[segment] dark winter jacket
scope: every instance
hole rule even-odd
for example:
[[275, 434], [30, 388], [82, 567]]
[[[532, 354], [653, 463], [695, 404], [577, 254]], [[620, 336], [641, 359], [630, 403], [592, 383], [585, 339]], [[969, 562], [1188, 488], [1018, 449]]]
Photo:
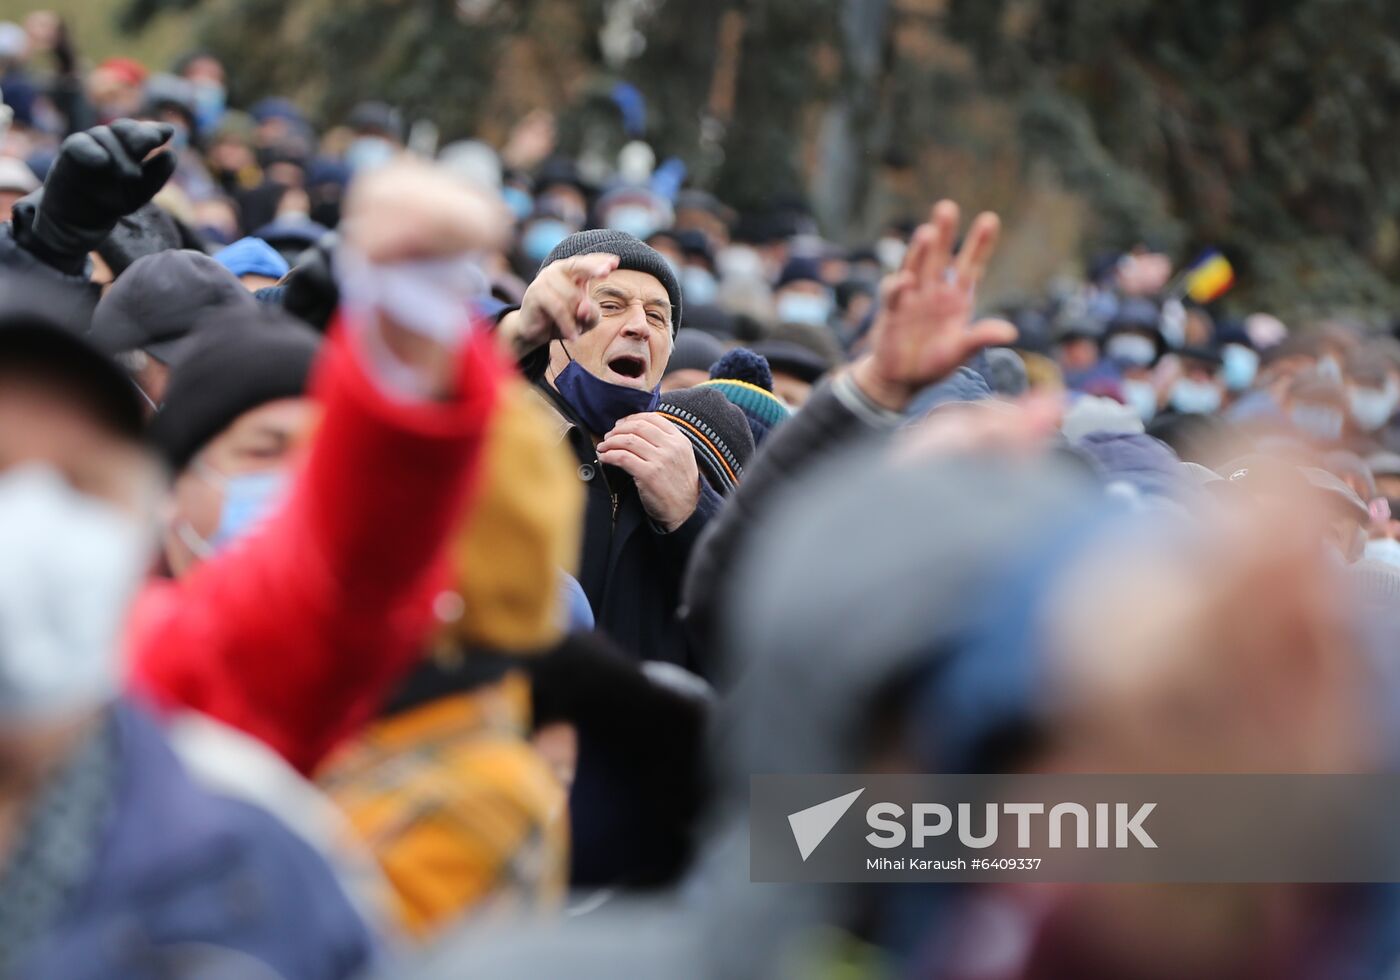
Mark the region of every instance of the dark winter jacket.
[[586, 484], [587, 494], [583, 548], [578, 579], [588, 597], [598, 628], [607, 633], [623, 651], [641, 660], [667, 661], [701, 672], [684, 627], [678, 615], [683, 576], [693, 548], [701, 532], [720, 510], [723, 501], [705, 481], [700, 481], [700, 497], [696, 510], [686, 522], [670, 533], [663, 532], [644, 511], [635, 483], [623, 470], [601, 464], [592, 440], [560, 395], [542, 379], [535, 386], [559, 416], [561, 437], [566, 440], [577, 458], [579, 479]]
[[763, 522], [768, 508], [783, 489], [825, 459], [836, 455], [856, 441], [886, 435], [904, 422], [904, 415], [884, 410], [868, 400], [845, 374], [817, 389], [799, 413], [774, 432], [745, 471], [745, 477], [699, 544], [685, 579], [683, 615], [701, 655], [702, 674], [714, 676], [718, 608], [725, 578], [743, 541]]
[[283, 980], [335, 980], [356, 975], [370, 963], [372, 946], [369, 934], [322, 859], [270, 815], [246, 804], [211, 794], [194, 783], [177, 760], [154, 721], [134, 704], [119, 704], [112, 710], [115, 779], [92, 869], [46, 937], [24, 956], [16, 977], [75, 980], [218, 977], [277, 977]]

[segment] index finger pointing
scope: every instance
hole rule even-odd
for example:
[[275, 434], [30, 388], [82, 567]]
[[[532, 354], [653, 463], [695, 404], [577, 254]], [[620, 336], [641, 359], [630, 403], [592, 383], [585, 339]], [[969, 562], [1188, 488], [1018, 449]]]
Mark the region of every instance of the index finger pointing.
[[576, 281], [581, 283], [606, 276], [617, 269], [620, 262], [619, 256], [606, 253], [588, 253], [561, 260], [557, 265], [561, 266], [564, 272]]

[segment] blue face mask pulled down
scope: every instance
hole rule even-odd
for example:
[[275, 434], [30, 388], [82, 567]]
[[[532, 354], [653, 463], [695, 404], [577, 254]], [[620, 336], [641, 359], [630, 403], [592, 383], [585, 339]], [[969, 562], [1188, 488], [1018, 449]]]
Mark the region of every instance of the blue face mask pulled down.
[[631, 415], [655, 410], [659, 402], [659, 385], [649, 392], [611, 383], [596, 377], [572, 360], [554, 379], [554, 386], [586, 429], [598, 436], [606, 435], [621, 419]]
[[207, 467], [202, 467], [200, 473], [208, 482], [223, 489], [223, 500], [218, 525], [210, 537], [204, 540], [186, 521], [178, 530], [183, 541], [199, 558], [206, 558], [219, 553], [257, 529], [271, 517], [286, 494], [289, 481], [287, 472], [281, 469], [226, 477]]

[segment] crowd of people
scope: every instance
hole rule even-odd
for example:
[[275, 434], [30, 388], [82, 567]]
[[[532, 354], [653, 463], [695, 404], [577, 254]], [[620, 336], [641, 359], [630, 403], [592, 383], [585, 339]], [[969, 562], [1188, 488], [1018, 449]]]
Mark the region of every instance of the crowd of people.
[[321, 129], [289, 99], [228, 106], [225, 63], [200, 51], [163, 73], [125, 58], [83, 66], [58, 17], [0, 25], [0, 85], [9, 121], [0, 152], [0, 973], [3, 977], [635, 977], [915, 976], [956, 980], [1082, 977], [1382, 977], [1400, 965], [1400, 901], [1379, 886], [758, 885], [749, 881], [747, 798], [752, 774], [851, 772], [1390, 772], [1400, 709], [1400, 341], [1364, 323], [1292, 323], [1193, 301], [1173, 258], [1139, 246], [1000, 310], [978, 300], [1002, 227], [947, 200], [854, 248], [792, 201], [738, 214], [635, 136], [612, 160], [561, 156], [548, 115], [525, 119], [505, 144], [423, 145], [394, 106], [369, 102]]

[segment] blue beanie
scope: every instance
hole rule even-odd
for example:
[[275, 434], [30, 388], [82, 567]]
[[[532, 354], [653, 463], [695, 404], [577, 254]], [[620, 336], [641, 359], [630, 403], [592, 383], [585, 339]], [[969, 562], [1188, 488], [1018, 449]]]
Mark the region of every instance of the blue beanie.
[[291, 268], [286, 260], [263, 239], [249, 236], [238, 240], [215, 253], [213, 258], [236, 276], [257, 275], [279, 280]]

